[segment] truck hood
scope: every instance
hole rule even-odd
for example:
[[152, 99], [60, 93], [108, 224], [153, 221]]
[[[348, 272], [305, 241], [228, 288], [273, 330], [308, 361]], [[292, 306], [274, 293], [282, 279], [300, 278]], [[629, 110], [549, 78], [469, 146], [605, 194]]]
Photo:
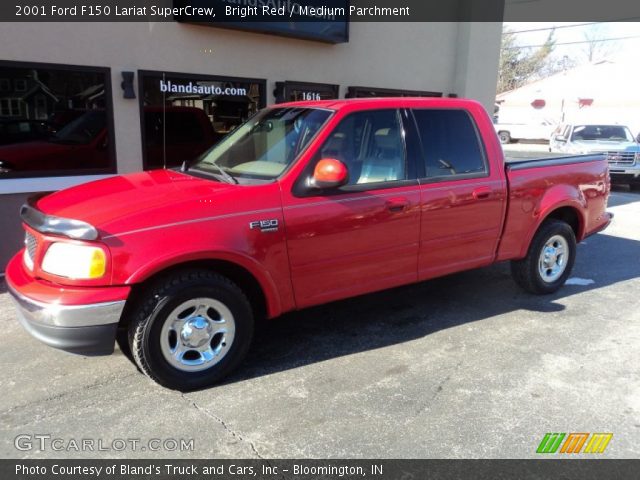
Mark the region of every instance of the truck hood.
[[212, 210], [217, 214], [233, 208], [233, 202], [226, 198], [227, 194], [239, 187], [217, 181], [213, 178], [209, 179], [198, 178], [171, 170], [158, 170], [154, 171], [116, 176], [84, 184], [54, 193], [36, 201], [36, 208], [46, 214], [84, 221], [97, 228], [101, 236], [110, 236], [128, 231], [142, 229], [163, 224], [200, 218], [211, 214]]
[[574, 149], [579, 149], [586, 153], [593, 153], [613, 151], [630, 151], [635, 152], [640, 151], [640, 145], [634, 142], [606, 141], [573, 141], [572, 145]]

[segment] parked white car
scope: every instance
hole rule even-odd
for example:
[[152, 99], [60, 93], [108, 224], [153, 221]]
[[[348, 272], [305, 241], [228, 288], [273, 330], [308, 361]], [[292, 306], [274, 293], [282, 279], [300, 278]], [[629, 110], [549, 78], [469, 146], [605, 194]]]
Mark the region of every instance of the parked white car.
[[544, 120], [539, 123], [533, 124], [521, 124], [495, 123], [494, 127], [502, 144], [507, 144], [519, 140], [548, 140], [555, 127], [555, 124], [548, 120]]

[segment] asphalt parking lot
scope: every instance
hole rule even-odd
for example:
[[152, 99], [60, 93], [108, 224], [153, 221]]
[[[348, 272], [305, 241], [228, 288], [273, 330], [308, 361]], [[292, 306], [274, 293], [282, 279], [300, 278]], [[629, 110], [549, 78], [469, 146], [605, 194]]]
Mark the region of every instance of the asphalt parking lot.
[[[145, 458], [149, 457], [222, 458], [532, 458], [545, 432], [610, 432], [614, 435], [604, 455], [608, 458], [640, 458], [640, 193], [623, 190], [611, 194], [610, 208], [617, 216], [608, 230], [581, 243], [570, 283], [553, 296], [537, 297], [521, 292], [510, 279], [508, 265], [499, 265], [295, 313], [271, 322], [258, 336], [247, 362], [226, 384], [186, 395], [163, 389], [143, 377], [121, 352], [102, 358], [75, 357], [45, 347], [25, 333], [17, 321], [4, 284], [0, 280], [0, 365], [1, 458]], [[195, 438], [193, 452], [127, 450], [99, 452], [16, 450], [14, 440], [18, 434], [43, 434], [64, 439], [103, 439], [108, 446], [114, 439]]]

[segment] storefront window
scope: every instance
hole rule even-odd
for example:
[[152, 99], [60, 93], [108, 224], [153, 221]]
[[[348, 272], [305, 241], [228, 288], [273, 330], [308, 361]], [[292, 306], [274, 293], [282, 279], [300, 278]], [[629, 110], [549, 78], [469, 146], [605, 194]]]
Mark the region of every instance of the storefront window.
[[28, 64], [20, 62], [0, 62], [0, 166], [0, 179], [7, 178], [78, 175], [111, 173], [115, 172], [115, 166], [112, 141], [111, 100], [110, 74], [108, 69], [36, 64]]
[[300, 101], [325, 100], [338, 98], [339, 92], [339, 85], [314, 83], [304, 82], [286, 81], [284, 82], [276, 82], [276, 87], [274, 94], [277, 103]]
[[171, 73], [140, 71], [139, 76], [145, 169], [169, 168], [194, 160], [266, 105], [266, 80]]
[[388, 97], [442, 97], [442, 92], [423, 91], [405, 90], [381, 88], [369, 87], [360, 87], [350, 86], [347, 91], [346, 98], [365, 98]]

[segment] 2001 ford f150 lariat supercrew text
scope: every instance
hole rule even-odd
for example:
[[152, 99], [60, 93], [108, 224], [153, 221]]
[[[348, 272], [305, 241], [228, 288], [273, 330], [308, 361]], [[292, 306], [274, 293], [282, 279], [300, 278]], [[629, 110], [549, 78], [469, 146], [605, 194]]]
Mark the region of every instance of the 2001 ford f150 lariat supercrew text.
[[125, 331], [134, 361], [145, 374], [164, 386], [185, 390], [204, 387], [221, 379], [239, 364], [250, 346], [255, 319], [392, 287], [511, 259], [515, 281], [529, 292], [541, 294], [557, 291], [566, 280], [574, 262], [577, 242], [607, 227], [612, 217], [605, 211], [609, 192], [608, 164], [602, 155], [567, 157], [506, 164], [491, 120], [481, 105], [470, 100], [392, 98], [290, 103], [262, 110], [195, 161], [180, 168], [122, 175], [82, 185], [28, 201], [21, 212], [26, 233], [25, 248], [12, 259], [5, 272], [9, 290], [17, 304], [24, 327], [44, 343], [71, 352], [92, 355], [112, 353], [117, 333]]

